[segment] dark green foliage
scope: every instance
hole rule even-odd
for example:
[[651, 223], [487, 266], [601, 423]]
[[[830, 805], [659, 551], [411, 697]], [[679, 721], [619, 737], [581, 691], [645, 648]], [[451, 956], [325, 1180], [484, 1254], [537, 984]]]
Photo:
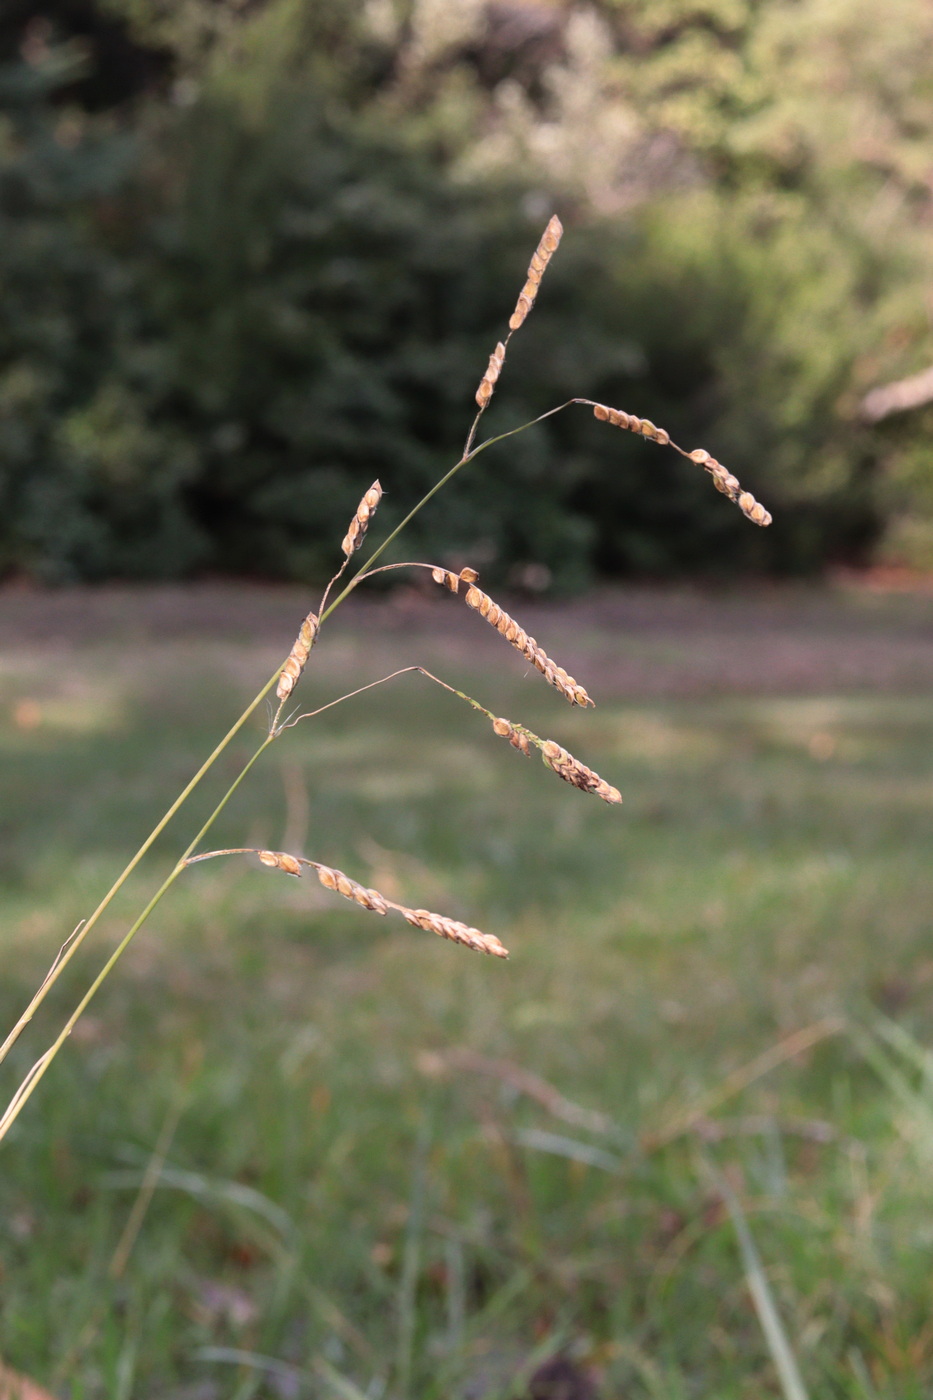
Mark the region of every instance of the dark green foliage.
[[[712, 126], [698, 87], [677, 121], [665, 105], [664, 35], [655, 34], [643, 102], [702, 151], [710, 176], [611, 222], [572, 197], [543, 195], [541, 171], [464, 180], [457, 170], [471, 114], [481, 114], [482, 68], [452, 64], [432, 79], [440, 97], [400, 76], [398, 55], [362, 32], [358, 5], [272, 4], [225, 38], [211, 30], [213, 9], [191, 5], [120, 7], [135, 20], [136, 72], [152, 74], [149, 101], [119, 108], [112, 81], [89, 82], [55, 43], [5, 67], [0, 91], [0, 570], [48, 578], [167, 577], [210, 571], [305, 579], [329, 573], [350, 512], [375, 475], [388, 489], [379, 524], [398, 519], [458, 456], [488, 353], [502, 332], [540, 228], [556, 202], [569, 229], [531, 319], [515, 342], [483, 430], [504, 430], [578, 393], [651, 417], [687, 448], [702, 445], [727, 464], [776, 516], [770, 531], [755, 530], [676, 455], [595, 424], [578, 408], [484, 455], [419, 520], [405, 548], [417, 557], [470, 558], [492, 578], [575, 587], [600, 573], [797, 572], [868, 557], [890, 502], [877, 493], [882, 440], [856, 419], [857, 385], [870, 383], [865, 360], [889, 322], [877, 310], [904, 271], [826, 191], [839, 174], [817, 160], [775, 172], [767, 139], [730, 149], [726, 76]], [[735, 133], [775, 101], [761, 74], [735, 107]], [[443, 113], [443, 93], [463, 96], [456, 120]], [[745, 15], [742, 42], [752, 54], [754, 27]]]

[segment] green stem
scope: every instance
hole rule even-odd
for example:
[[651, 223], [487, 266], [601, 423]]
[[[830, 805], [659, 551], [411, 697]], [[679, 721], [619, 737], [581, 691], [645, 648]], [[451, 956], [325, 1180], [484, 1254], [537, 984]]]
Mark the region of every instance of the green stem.
[[178, 861], [113, 951], [64, 1025], [58, 1036], [31, 1069], [0, 1119], [0, 1142], [4, 1138], [81, 1016], [114, 966], [144, 923], [186, 867], [185, 861], [209, 831], [265, 748], [273, 741], [273, 735], [268, 735], [243, 768]]
[[187, 799], [263, 700], [276, 682], [278, 675], [278, 670], [241, 715], [175, 800], [135, 854], [80, 930], [67, 945], [22, 1015], [0, 1048], [0, 1063], [4, 1059], [43, 1001], [61, 973], [139, 863]]

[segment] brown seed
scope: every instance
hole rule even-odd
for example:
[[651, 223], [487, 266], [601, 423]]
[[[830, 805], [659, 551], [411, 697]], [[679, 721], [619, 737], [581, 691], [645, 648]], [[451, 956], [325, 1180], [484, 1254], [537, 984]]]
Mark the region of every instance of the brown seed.
[[534, 638], [524, 633], [515, 621], [486, 594], [472, 584], [465, 595], [468, 606], [477, 611], [507, 639], [570, 703], [583, 707], [595, 704], [583, 688], [562, 668], [558, 667], [536, 642]]
[[281, 671], [276, 688], [277, 697], [282, 701], [287, 699], [301, 675], [312, 647], [319, 633], [320, 625], [318, 617], [313, 613], [309, 613], [303, 621], [291, 652]]
[[366, 908], [381, 915], [385, 915], [389, 907], [389, 902], [377, 891], [367, 888], [352, 880], [342, 872], [314, 862], [309, 862], [316, 871], [319, 881], [324, 887], [339, 893]]
[[467, 583], [475, 583], [479, 576], [478, 571], [471, 567], [467, 566], [461, 569], [459, 577], [463, 581]]
[[454, 594], [458, 593], [460, 578], [455, 574], [442, 568], [434, 568], [432, 571], [432, 577], [435, 582], [445, 587]]
[[475, 398], [480, 408], [484, 408], [491, 398], [505, 358], [505, 345], [500, 341], [490, 357], [487, 369], [476, 392]]
[[507, 718], [495, 718], [493, 722], [493, 729], [498, 736], [507, 738], [510, 744], [519, 751], [526, 755], [530, 755], [531, 747], [528, 736], [522, 731], [516, 728]]
[[364, 495], [350, 524], [341, 546], [343, 553], [348, 557], [361, 546], [371, 518], [378, 506], [383, 493], [380, 483], [377, 479]]
[[262, 850], [258, 852], [260, 860], [264, 865], [282, 870], [287, 874], [297, 877], [301, 877], [301, 867], [299, 861], [294, 857], [286, 853], [268, 850]]

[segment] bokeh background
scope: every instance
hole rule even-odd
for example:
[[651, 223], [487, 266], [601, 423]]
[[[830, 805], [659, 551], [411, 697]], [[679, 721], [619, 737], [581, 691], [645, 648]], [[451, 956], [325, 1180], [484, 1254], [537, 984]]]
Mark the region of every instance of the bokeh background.
[[[478, 714], [411, 674], [288, 731], [257, 766], [215, 827], [215, 845], [279, 847], [324, 861], [402, 901], [477, 923], [512, 949], [509, 964], [482, 958], [244, 860], [207, 863], [185, 874], [136, 940], [19, 1118], [0, 1154], [0, 1396], [30, 1400], [803, 1400], [927, 1400], [932, 1390], [930, 1184], [933, 1149], [933, 623], [933, 369], [933, 9], [922, 0], [795, 0], [4, 0], [0, 29], [0, 1014], [12, 1025], [68, 933], [95, 905], [176, 794], [287, 652], [363, 492], [377, 474], [387, 490], [371, 533], [376, 542], [460, 455], [476, 387], [552, 211], [567, 230], [483, 423], [501, 432], [578, 393], [641, 414], [725, 462], [775, 515], [766, 531], [747, 523], [694, 464], [573, 410], [486, 452], [417, 517], [399, 557], [469, 565], [598, 702], [587, 715], [570, 708], [460, 601], [412, 581], [354, 596], [327, 625], [298, 695], [309, 709], [414, 662], [571, 750], [623, 791], [623, 808], [609, 808], [507, 747]], [[5, 1102], [264, 733], [259, 711], [108, 911], [2, 1068]], [[779, 1316], [797, 1381], [761, 1320], [763, 1294]]]

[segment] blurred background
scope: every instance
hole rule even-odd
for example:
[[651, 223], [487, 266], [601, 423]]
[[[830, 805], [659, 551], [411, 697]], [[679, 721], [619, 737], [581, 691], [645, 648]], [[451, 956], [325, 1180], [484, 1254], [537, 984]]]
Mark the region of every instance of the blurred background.
[[924, 0], [894, 0], [884, 25], [862, 0], [638, 0], [513, 0], [5, 0], [0, 38], [0, 575], [54, 581], [179, 578], [218, 573], [301, 580], [322, 571], [373, 468], [392, 481], [386, 515], [415, 499], [457, 449], [474, 390], [547, 216], [556, 209], [570, 232], [487, 421], [511, 425], [579, 392], [654, 419], [686, 446], [707, 446], [773, 509], [774, 528], [749, 532], [685, 463], [568, 415], [524, 438], [447, 493], [429, 523], [434, 548], [466, 549], [497, 576], [568, 590], [604, 577], [717, 573], [799, 574], [877, 562], [924, 569], [933, 564], [933, 489], [926, 445], [933, 414], [930, 254], [933, 16]]
[[[214, 830], [215, 845], [277, 847], [324, 861], [403, 902], [458, 917], [502, 938], [512, 961], [485, 959], [244, 859], [204, 863], [180, 879], [106, 984], [3, 1144], [0, 1177], [0, 1400], [788, 1400], [927, 1400], [933, 1390], [930, 1312], [933, 1037], [933, 485], [928, 440], [933, 421], [933, 7], [917, 0], [506, 0], [3, 0], [0, 25], [0, 1017], [12, 1025], [70, 930], [92, 909], [180, 789], [287, 652], [363, 492], [377, 474], [387, 490], [371, 533], [375, 543], [459, 456], [481, 376], [551, 212], [566, 228], [532, 315], [515, 340], [483, 428], [501, 432], [578, 393], [640, 414], [723, 461], [775, 516], [756, 530], [690, 462], [573, 410], [488, 451], [417, 517], [400, 556], [469, 565], [598, 703], [573, 711], [466, 606], [430, 584], [357, 594], [326, 626], [298, 695], [308, 710], [414, 662], [571, 751], [623, 792], [610, 808], [513, 751], [456, 698], [411, 675], [291, 729], [259, 763]], [[264, 734], [258, 711], [106, 914], [2, 1068], [4, 1103]], [[761, 1320], [767, 1298], [800, 1378]]]

